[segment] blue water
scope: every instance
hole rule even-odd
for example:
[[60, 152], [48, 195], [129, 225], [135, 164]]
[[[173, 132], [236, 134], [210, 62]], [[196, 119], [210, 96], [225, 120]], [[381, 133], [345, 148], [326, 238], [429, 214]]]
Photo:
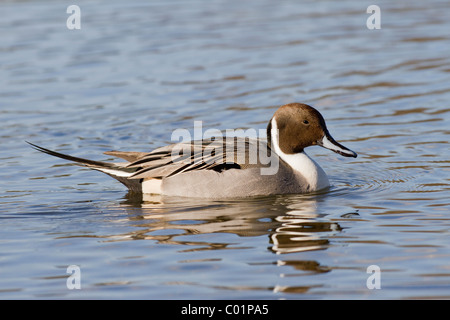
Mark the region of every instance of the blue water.
[[[381, 10], [381, 29], [369, 30], [366, 26], [368, 1], [151, 1], [94, 1], [76, 1], [81, 10], [81, 30], [69, 30], [66, 26], [68, 4], [54, 1], [8, 2], [0, 3], [0, 191], [0, 299], [409, 299], [450, 298], [449, 193], [449, 159], [448, 136], [450, 89], [450, 8], [447, 1], [409, 2], [377, 2]], [[131, 196], [123, 186], [106, 175], [39, 153], [24, 142], [28, 141], [77, 156], [100, 160], [113, 160], [101, 152], [112, 150], [148, 151], [171, 142], [171, 133], [178, 128], [193, 130], [194, 121], [203, 121], [204, 129], [264, 128], [278, 106], [292, 102], [309, 103], [321, 111], [334, 138], [359, 154], [358, 159], [345, 158], [316, 146], [306, 150], [326, 170], [333, 187], [328, 191], [304, 195], [289, 195], [230, 200], [212, 200]], [[71, 264], [79, 267], [80, 289], [69, 289]], [[376, 278], [366, 270], [372, 265], [379, 266], [378, 289], [369, 289], [367, 281]]]

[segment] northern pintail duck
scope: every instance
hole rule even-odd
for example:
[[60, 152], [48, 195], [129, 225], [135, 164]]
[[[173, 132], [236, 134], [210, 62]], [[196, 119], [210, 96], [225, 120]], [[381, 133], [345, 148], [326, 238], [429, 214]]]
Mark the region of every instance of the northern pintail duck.
[[298, 103], [293, 103], [280, 106], [267, 125], [267, 139], [239, 137], [223, 140], [211, 139], [178, 143], [158, 148], [149, 153], [139, 152], [110, 151], [105, 154], [124, 159], [127, 162], [115, 163], [84, 159], [57, 152], [29, 143], [38, 150], [108, 174], [128, 187], [131, 192], [151, 193], [174, 196], [220, 198], [311, 192], [330, 187], [329, 179], [323, 169], [305, 153], [304, 149], [309, 146], [318, 145], [331, 150], [345, 157], [357, 157], [356, 153], [336, 142], [328, 132], [324, 119], [318, 111], [309, 105]]

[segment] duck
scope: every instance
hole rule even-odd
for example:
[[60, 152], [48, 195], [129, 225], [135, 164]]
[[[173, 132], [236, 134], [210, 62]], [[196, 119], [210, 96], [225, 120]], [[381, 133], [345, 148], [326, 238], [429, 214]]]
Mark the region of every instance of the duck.
[[224, 139], [211, 138], [199, 140], [184, 141], [157, 148], [150, 152], [120, 151], [109, 151], [103, 153], [125, 161], [119, 162], [106, 162], [81, 158], [61, 153], [27, 142], [37, 150], [107, 174], [122, 183], [133, 193], [186, 197], [213, 198], [230, 198], [284, 194], [296, 194], [313, 192], [329, 188], [330, 182], [325, 172], [316, 161], [306, 154], [305, 148], [312, 146], [320, 146], [345, 157], [358, 157], [356, 153], [336, 141], [329, 133], [324, 118], [317, 109], [303, 103], [289, 103], [279, 107], [268, 122], [265, 132], [267, 137], [235, 137]]

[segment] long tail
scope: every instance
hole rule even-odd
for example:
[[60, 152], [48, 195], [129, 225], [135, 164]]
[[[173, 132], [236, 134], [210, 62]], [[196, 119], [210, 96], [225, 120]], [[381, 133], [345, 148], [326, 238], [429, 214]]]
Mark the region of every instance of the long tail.
[[140, 179], [129, 179], [137, 170], [137, 168], [129, 168], [125, 166], [130, 162], [122, 163], [112, 163], [100, 161], [91, 160], [83, 158], [76, 157], [47, 149], [26, 141], [30, 145], [36, 150], [57, 157], [74, 162], [79, 165], [85, 166], [95, 170], [100, 171], [109, 175], [117, 180], [126, 186], [132, 191], [138, 192], [142, 192], [142, 187]]

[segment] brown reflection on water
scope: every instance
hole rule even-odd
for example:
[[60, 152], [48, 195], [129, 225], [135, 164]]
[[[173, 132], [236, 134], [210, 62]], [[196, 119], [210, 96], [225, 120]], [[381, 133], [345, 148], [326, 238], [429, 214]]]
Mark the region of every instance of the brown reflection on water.
[[219, 250], [224, 249], [244, 249], [236, 243], [222, 243], [205, 241], [200, 235], [215, 233], [230, 233], [242, 237], [268, 236], [269, 250], [278, 254], [327, 249], [329, 243], [328, 236], [338, 233], [342, 230], [338, 223], [328, 221], [316, 212], [316, 198], [304, 196], [281, 197], [279, 196], [240, 200], [224, 200], [206, 201], [191, 199], [180, 199], [157, 196], [143, 196], [129, 194], [122, 204], [128, 211], [130, 219], [138, 229], [125, 235], [120, 235], [117, 240], [129, 239], [134, 240], [155, 240], [160, 244], [182, 245], [182, 251]]
[[[317, 203], [324, 194], [279, 196], [229, 200], [205, 200], [129, 194], [120, 206], [128, 211], [128, 218], [137, 229], [129, 233], [109, 237], [107, 241], [142, 240], [154, 241], [160, 245], [172, 245], [178, 247], [177, 252], [183, 253], [223, 250], [241, 250], [245, 256], [247, 250], [257, 251], [263, 249], [275, 254], [272, 260], [258, 263], [249, 261], [249, 265], [274, 265], [280, 268], [280, 277], [294, 277], [300, 274], [307, 275], [330, 273], [333, 269], [307, 257], [303, 260], [300, 255], [293, 258], [292, 254], [310, 251], [325, 250], [330, 246], [330, 238], [341, 232], [342, 228], [338, 222], [329, 221], [326, 215], [317, 212]], [[194, 282], [178, 281], [167, 285], [190, 285], [225, 290], [254, 291], [268, 291], [288, 293], [306, 293], [322, 284], [298, 285], [253, 286], [239, 285], [211, 285]], [[184, 258], [177, 263], [221, 263], [222, 259], [197, 258], [189, 259]], [[239, 237], [209, 237], [208, 235], [219, 233], [233, 234]], [[240, 237], [256, 237], [255, 241], [239, 241]], [[290, 267], [292, 271], [285, 273]], [[348, 217], [343, 215], [343, 220]]]

